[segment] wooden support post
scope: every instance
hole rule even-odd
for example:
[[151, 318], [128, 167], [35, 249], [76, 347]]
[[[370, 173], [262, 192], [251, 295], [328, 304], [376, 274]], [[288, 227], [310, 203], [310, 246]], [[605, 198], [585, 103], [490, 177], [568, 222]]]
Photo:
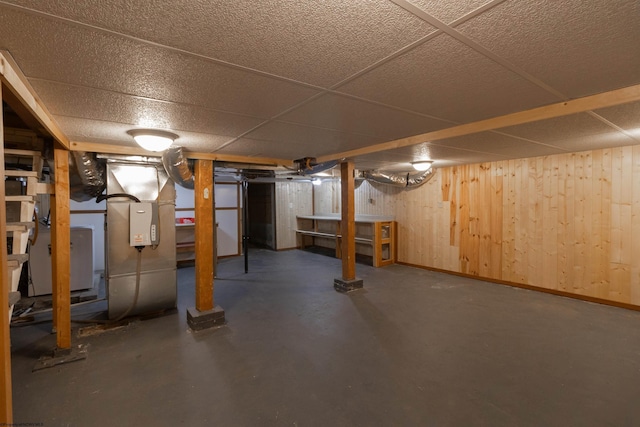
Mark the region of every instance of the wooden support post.
[[355, 227], [354, 176], [354, 169], [353, 162], [345, 162], [341, 164], [341, 196], [342, 212], [341, 216], [342, 254], [342, 276], [343, 280], [351, 280], [355, 279]]
[[52, 228], [51, 233], [51, 252], [53, 293], [53, 321], [56, 334], [57, 349], [71, 349], [70, 291], [70, 212], [69, 163], [69, 152], [64, 149], [55, 148], [54, 153], [55, 174], [54, 193], [51, 197]]
[[224, 312], [221, 308], [214, 305], [214, 272], [216, 232], [214, 214], [214, 173], [213, 160], [196, 160], [195, 167], [194, 197], [195, 215], [195, 253], [196, 307], [187, 309], [187, 320], [191, 330], [199, 330], [221, 325], [225, 323]]
[[214, 281], [214, 242], [213, 237], [214, 233], [213, 208], [214, 191], [213, 178], [213, 161], [197, 160], [195, 164], [195, 180], [194, 184], [195, 208], [195, 261], [196, 293], [196, 308], [199, 312], [213, 309], [214, 305], [213, 293]]
[[334, 280], [334, 288], [339, 291], [346, 292], [357, 289], [362, 288], [363, 284], [362, 280], [356, 279], [355, 264], [355, 197], [354, 193], [355, 189], [354, 167], [353, 162], [350, 161], [341, 163], [341, 202], [342, 206], [341, 223], [342, 278]]
[[[10, 348], [9, 289], [9, 277], [6, 267], [8, 264], [6, 238], [7, 234], [6, 227], [5, 190], [4, 175], [4, 132], [2, 111], [0, 111], [0, 178], [0, 207], [0, 250], [0, 264], [1, 268], [0, 281], [0, 337], [1, 355], [0, 359], [2, 364], [0, 376], [0, 425], [9, 425], [13, 424], [12, 403], [11, 353]], [[2, 99], [2, 89], [0, 84], [0, 99]]]

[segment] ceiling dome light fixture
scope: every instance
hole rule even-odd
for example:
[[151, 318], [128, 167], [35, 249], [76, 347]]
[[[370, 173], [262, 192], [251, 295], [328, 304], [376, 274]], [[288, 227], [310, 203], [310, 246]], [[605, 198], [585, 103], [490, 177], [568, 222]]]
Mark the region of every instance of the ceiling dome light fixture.
[[162, 152], [170, 147], [174, 140], [178, 138], [178, 135], [165, 131], [153, 129], [133, 129], [126, 132], [133, 137], [137, 144], [147, 151]]
[[416, 161], [411, 163], [415, 170], [421, 171], [425, 171], [430, 169], [432, 165], [433, 161], [427, 160], [424, 160], [420, 161]]

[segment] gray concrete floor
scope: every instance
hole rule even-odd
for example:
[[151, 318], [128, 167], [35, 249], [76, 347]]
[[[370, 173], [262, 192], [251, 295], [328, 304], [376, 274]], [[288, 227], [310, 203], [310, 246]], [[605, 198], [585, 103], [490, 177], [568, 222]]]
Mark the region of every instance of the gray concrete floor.
[[127, 328], [87, 338], [74, 338], [74, 344], [88, 344], [88, 359], [32, 373], [36, 360], [55, 345], [50, 322], [12, 329], [12, 344], [15, 422], [42, 422], [46, 426], [252, 426], [256, 425], [339, 426], [393, 426], [416, 425], [439, 426], [632, 426], [640, 423], [640, 313], [397, 265], [377, 269], [358, 263], [358, 276], [365, 280], [365, 289], [346, 295], [333, 291], [332, 279], [340, 274], [340, 260], [303, 251], [273, 252], [261, 250], [253, 252], [249, 274], [243, 274], [242, 258], [221, 260], [215, 291], [216, 303], [226, 311], [228, 326], [192, 334], [186, 326], [186, 307], [193, 306], [194, 268], [179, 268], [179, 310], [171, 315], [134, 323]]

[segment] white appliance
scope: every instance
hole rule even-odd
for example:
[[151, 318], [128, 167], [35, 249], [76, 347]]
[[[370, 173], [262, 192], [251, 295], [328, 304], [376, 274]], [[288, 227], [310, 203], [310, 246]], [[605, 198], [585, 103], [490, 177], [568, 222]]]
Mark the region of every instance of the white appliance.
[[[85, 227], [70, 228], [71, 247], [70, 252], [71, 257], [70, 287], [71, 291], [83, 290], [93, 288], [94, 267], [93, 262], [93, 229]], [[40, 228], [36, 243], [31, 247], [29, 260], [32, 280], [33, 284], [28, 286], [28, 296], [35, 296], [52, 294], [51, 242], [50, 229]]]

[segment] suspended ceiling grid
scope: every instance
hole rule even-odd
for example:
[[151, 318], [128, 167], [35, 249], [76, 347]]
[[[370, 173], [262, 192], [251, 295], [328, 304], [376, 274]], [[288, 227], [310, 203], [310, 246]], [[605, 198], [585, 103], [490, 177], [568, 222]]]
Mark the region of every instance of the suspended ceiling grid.
[[[0, 1], [0, 48], [9, 52], [69, 140], [134, 147], [127, 130], [140, 127], [167, 128], [181, 136], [175, 143], [190, 151], [292, 159], [324, 156], [624, 87], [640, 83], [640, 2], [634, 0], [594, 1], [422, 0], [320, 1], [192, 1], [184, 3], [165, 0], [26, 1]], [[406, 169], [412, 160], [431, 158], [440, 166], [552, 154], [640, 143], [640, 106], [636, 103], [454, 138], [425, 142], [415, 146], [356, 157], [358, 168]]]

